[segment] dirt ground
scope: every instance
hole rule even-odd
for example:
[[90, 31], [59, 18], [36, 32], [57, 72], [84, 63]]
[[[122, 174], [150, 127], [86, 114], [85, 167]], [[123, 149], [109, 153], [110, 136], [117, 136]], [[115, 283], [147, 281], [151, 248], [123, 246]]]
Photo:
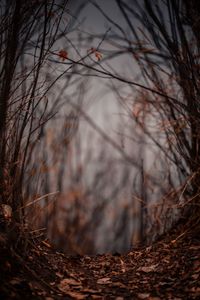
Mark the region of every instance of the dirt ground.
[[16, 231], [19, 235], [19, 230], [9, 224], [9, 230], [0, 233], [0, 299], [43, 299], [47, 300], [58, 299], [114, 299], [118, 300], [129, 299], [149, 299], [153, 300], [166, 299], [171, 299], [175, 300], [184, 299], [200, 299], [200, 254], [199, 231], [185, 228], [180, 226], [161, 238], [149, 247], [134, 249], [125, 254], [107, 254], [91, 256], [87, 255], [83, 256], [68, 256], [56, 251], [47, 240], [33, 238], [27, 233], [18, 238], [16, 243]]

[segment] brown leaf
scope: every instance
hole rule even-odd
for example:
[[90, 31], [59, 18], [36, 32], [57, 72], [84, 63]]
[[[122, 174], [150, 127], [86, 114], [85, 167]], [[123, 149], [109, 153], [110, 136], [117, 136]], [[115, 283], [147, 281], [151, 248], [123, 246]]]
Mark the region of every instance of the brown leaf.
[[199, 274], [193, 274], [191, 277], [194, 279], [192, 280], [197, 280], [199, 278]]
[[77, 281], [74, 279], [70, 278], [66, 278], [66, 279], [61, 280], [60, 284], [58, 286], [59, 290], [65, 293], [68, 293], [70, 289], [70, 286], [75, 286], [79, 287], [77, 286], [81, 287], [81, 282]]
[[62, 60], [63, 61], [67, 59], [68, 59], [68, 55], [67, 51], [63, 50], [60, 50], [58, 54], [58, 55]]
[[140, 293], [137, 295], [139, 299], [149, 299], [150, 295], [149, 293]]
[[125, 264], [122, 259], [120, 259], [121, 267], [122, 272], [125, 273], [126, 272], [126, 268]]
[[95, 56], [99, 62], [102, 58], [102, 54], [100, 52], [96, 51], [95, 54]]
[[126, 290], [127, 286], [126, 285], [120, 282], [113, 282], [112, 285], [114, 287], [125, 288]]
[[73, 298], [73, 299], [80, 300], [84, 300], [85, 299], [85, 295], [82, 294], [77, 292], [72, 292], [68, 291], [67, 294], [69, 296]]
[[17, 285], [21, 284], [23, 280], [17, 277], [13, 278], [11, 281], [10, 279], [10, 284], [13, 285]]
[[155, 272], [158, 265], [159, 264], [156, 264], [154, 265], [141, 267], [137, 269], [137, 271], [141, 271], [146, 273]]
[[63, 278], [63, 274], [62, 274], [58, 272], [55, 273], [57, 277], [62, 278]]
[[192, 293], [196, 295], [194, 296], [199, 296], [200, 298], [200, 287], [193, 287], [190, 289], [188, 290]]
[[200, 248], [200, 246], [198, 245], [193, 245], [189, 247], [189, 249], [194, 250], [199, 250]]
[[107, 284], [111, 283], [111, 279], [107, 277], [108, 278], [102, 278], [97, 280], [97, 284]]
[[81, 292], [91, 294], [96, 294], [100, 292], [98, 290], [94, 290], [89, 288], [85, 288], [81, 290], [83, 291]]
[[67, 279], [63, 279], [60, 283], [60, 285], [64, 285], [68, 284], [69, 285], [73, 285], [78, 286], [76, 285], [81, 285], [81, 282], [79, 281], [74, 280], [76, 279], [70, 278], [65, 278]]

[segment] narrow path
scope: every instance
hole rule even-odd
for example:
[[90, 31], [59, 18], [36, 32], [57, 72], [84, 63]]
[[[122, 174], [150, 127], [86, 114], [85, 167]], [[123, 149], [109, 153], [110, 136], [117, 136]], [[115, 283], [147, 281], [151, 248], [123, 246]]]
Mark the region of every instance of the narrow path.
[[149, 247], [141, 249], [135, 249], [128, 253], [123, 255], [118, 254], [114, 255], [108, 254], [92, 256], [67, 256], [54, 250], [47, 241], [33, 242], [29, 243], [26, 250], [26, 256], [22, 257], [19, 253], [9, 247], [4, 236], [0, 235], [1, 256], [0, 261], [1, 278], [0, 291], [0, 299], [43, 299], [47, 300], [58, 299], [114, 299], [118, 300], [129, 299], [148, 299], [152, 300], [167, 299], [175, 300], [184, 299], [200, 299], [200, 248], [199, 237], [197, 233], [191, 232], [176, 231], [169, 234]]

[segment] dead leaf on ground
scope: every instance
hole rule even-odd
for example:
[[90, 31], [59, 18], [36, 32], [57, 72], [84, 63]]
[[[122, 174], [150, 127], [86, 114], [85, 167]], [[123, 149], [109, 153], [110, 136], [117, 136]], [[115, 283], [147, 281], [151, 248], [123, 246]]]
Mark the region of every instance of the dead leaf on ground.
[[141, 267], [137, 269], [137, 271], [141, 271], [146, 273], [155, 272], [158, 265], [159, 264], [156, 264], [154, 265]]
[[140, 293], [137, 295], [139, 299], [149, 299], [150, 295], [149, 293]]
[[22, 283], [24, 281], [21, 279], [16, 277], [14, 278], [11, 280], [10, 279], [10, 284], [13, 285], [18, 285]]
[[67, 279], [63, 279], [58, 286], [59, 290], [65, 293], [68, 293], [70, 288], [70, 286], [75, 286], [79, 287], [77, 286], [81, 287], [81, 282], [74, 280], [75, 279], [65, 278]]
[[192, 287], [191, 289], [187, 289], [193, 294], [195, 294], [195, 296], [199, 296], [200, 298], [200, 287]]
[[198, 245], [193, 245], [189, 247], [189, 249], [194, 250], [199, 250], [200, 248], [200, 246]]
[[76, 286], [81, 285], [81, 282], [79, 281], [74, 280], [76, 279], [70, 278], [65, 278], [67, 279], [63, 279], [60, 283], [60, 285], [64, 285], [69, 284], [67, 285], [72, 285]]
[[55, 273], [57, 277], [62, 278], [64, 277], [64, 275], [58, 272]]
[[86, 298], [85, 299], [85, 295], [82, 294], [77, 292], [73, 292], [67, 291], [69, 292], [65, 293], [73, 299], [80, 300], [85, 300]]
[[193, 274], [191, 277], [195, 280], [197, 280], [199, 278], [199, 274]]
[[122, 272], [125, 273], [126, 272], [126, 268], [125, 264], [122, 259], [120, 259], [121, 267]]
[[96, 294], [100, 292], [101, 290], [100, 291], [91, 289], [89, 288], [86, 288], [82, 289], [82, 291], [83, 293]]
[[107, 284], [111, 283], [111, 279], [109, 278], [102, 278], [97, 280], [97, 284]]
[[114, 287], [124, 288], [127, 289], [127, 286], [124, 284], [120, 282], [113, 282], [112, 285]]

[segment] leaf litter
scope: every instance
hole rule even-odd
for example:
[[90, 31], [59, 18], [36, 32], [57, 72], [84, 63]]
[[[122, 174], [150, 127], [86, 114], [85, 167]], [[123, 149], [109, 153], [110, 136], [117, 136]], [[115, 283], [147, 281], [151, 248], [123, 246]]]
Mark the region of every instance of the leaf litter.
[[[0, 272], [1, 276], [0, 285], [0, 299], [42, 299], [46, 300], [69, 299], [115, 299], [119, 300], [128, 299], [146, 299], [153, 300], [168, 299], [172, 300], [187, 299], [200, 299], [200, 252], [199, 233], [189, 231], [178, 239], [175, 238], [181, 234], [176, 229], [163, 237], [158, 241], [146, 248], [139, 247], [123, 254], [114, 255], [110, 254], [105, 254], [92, 256], [88, 255], [82, 256], [78, 255], [68, 256], [53, 249], [48, 241], [32, 241], [23, 256], [21, 255], [22, 251], [18, 251], [11, 246], [4, 236], [0, 231]], [[176, 240], [176, 242], [170, 242]]]

